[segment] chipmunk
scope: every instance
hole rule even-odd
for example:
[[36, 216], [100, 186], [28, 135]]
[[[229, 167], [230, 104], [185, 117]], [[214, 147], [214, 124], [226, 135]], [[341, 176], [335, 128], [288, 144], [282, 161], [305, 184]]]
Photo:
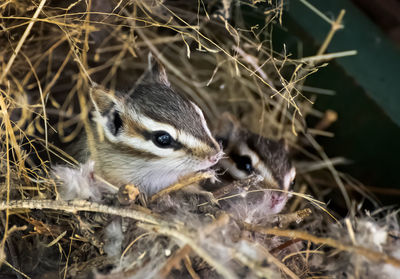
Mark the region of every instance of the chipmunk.
[[[296, 171], [289, 157], [288, 147], [284, 140], [277, 141], [263, 137], [253, 133], [242, 127], [237, 119], [229, 113], [223, 113], [214, 132], [215, 139], [222, 144], [224, 151], [227, 156], [219, 161], [218, 166], [224, 170], [234, 179], [244, 179], [253, 174], [260, 175], [263, 179], [263, 188], [270, 189], [277, 189], [287, 191], [294, 185], [295, 181]], [[283, 192], [274, 191], [270, 191], [268, 197], [266, 197], [269, 209], [266, 209], [270, 215], [281, 211], [285, 205], [288, 198], [288, 194]]]
[[[212, 136], [201, 109], [195, 104], [173, 90], [170, 85], [164, 68], [159, 63], [155, 63], [150, 54], [149, 61], [149, 72], [148, 77], [138, 84], [130, 95], [117, 92], [113, 95], [105, 89], [96, 85], [91, 90], [91, 99], [94, 106], [92, 126], [94, 137], [91, 142], [87, 142], [90, 137], [83, 137], [76, 153], [81, 162], [87, 161], [89, 158], [95, 162], [95, 172], [106, 180], [117, 186], [133, 184], [149, 196], [176, 182], [183, 176], [209, 168], [217, 163], [222, 156], [222, 152], [220, 146]], [[104, 136], [104, 140], [100, 141], [100, 134], [96, 129], [98, 124]], [[90, 155], [90, 146], [94, 147], [94, 152]]]

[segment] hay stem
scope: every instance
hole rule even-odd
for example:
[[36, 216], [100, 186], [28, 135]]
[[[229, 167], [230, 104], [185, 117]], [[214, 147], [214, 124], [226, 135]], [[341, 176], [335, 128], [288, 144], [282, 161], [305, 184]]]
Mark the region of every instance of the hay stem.
[[17, 46], [9, 60], [6, 66], [6, 67], [0, 76], [0, 84], [1, 84], [5, 76], [6, 76], [19, 52], [22, 47], [32, 28], [35, 22], [46, 2], [46, 0], [42, 0], [39, 5], [31, 19], [26, 29], [17, 45]]
[[299, 231], [293, 230], [283, 230], [276, 228], [268, 228], [260, 226], [244, 223], [244, 227], [248, 230], [265, 234], [270, 234], [278, 236], [288, 237], [293, 239], [298, 238], [305, 240], [310, 241], [316, 244], [328, 245], [341, 251], [345, 251], [358, 254], [364, 256], [370, 260], [375, 262], [382, 263], [386, 263], [392, 265], [396, 267], [400, 267], [400, 259], [395, 258], [386, 254], [379, 252], [360, 246], [352, 245], [348, 245], [344, 244], [337, 240], [331, 238], [327, 238], [319, 237], [313, 235], [306, 232]]

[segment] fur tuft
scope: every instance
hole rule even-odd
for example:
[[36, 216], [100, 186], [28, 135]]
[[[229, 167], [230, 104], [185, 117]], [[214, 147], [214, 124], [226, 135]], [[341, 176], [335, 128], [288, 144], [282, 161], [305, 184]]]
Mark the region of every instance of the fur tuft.
[[79, 169], [66, 166], [55, 166], [53, 169], [53, 175], [59, 183], [59, 192], [61, 199], [66, 200], [82, 199], [86, 200], [101, 201], [103, 197], [104, 192], [110, 191], [110, 188], [103, 183], [98, 181], [94, 178], [94, 167], [95, 163], [92, 161], [88, 161], [87, 163], [80, 165]]

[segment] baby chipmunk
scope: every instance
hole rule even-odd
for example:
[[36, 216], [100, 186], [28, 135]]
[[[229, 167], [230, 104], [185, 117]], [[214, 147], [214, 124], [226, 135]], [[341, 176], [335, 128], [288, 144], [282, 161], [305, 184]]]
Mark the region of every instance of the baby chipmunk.
[[[86, 141], [91, 139], [87, 137], [81, 141], [83, 145], [78, 152], [79, 161], [84, 161], [90, 158], [95, 162], [95, 172], [103, 178], [117, 186], [132, 184], [138, 187], [141, 192], [151, 195], [176, 182], [183, 176], [209, 168], [217, 163], [222, 156], [221, 148], [211, 134], [201, 109], [195, 104], [172, 89], [163, 68], [151, 58], [149, 58], [149, 77], [138, 84], [130, 95], [119, 92], [113, 95], [105, 89], [99, 86], [94, 86], [91, 90], [91, 99], [94, 106], [92, 128], [94, 136], [90, 143]], [[101, 142], [97, 124], [105, 137]], [[91, 155], [89, 146], [93, 147], [95, 152]]]
[[[294, 185], [295, 181], [296, 171], [289, 157], [288, 146], [283, 140], [277, 141], [260, 136], [249, 131], [241, 126], [238, 120], [228, 113], [224, 113], [221, 117], [219, 122], [214, 132], [215, 137], [222, 145], [227, 156], [220, 160], [218, 165], [230, 175], [234, 179], [243, 179], [248, 177], [253, 174], [260, 175], [263, 179], [264, 187], [270, 189], [277, 189], [287, 191]], [[268, 198], [269, 213], [277, 213], [281, 211], [286, 203], [288, 197], [287, 193], [275, 191], [272, 190]]]

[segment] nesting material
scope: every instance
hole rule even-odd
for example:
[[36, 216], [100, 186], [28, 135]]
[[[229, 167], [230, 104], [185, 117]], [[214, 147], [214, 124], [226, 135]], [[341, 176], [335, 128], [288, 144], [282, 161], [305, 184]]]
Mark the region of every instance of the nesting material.
[[94, 169], [94, 162], [90, 160], [78, 168], [57, 165], [53, 169], [52, 173], [56, 181], [60, 182], [58, 188], [61, 199], [66, 201], [71, 200], [90, 200], [98, 202], [102, 200], [106, 193], [115, 193], [116, 188], [106, 184], [106, 182], [95, 178]]
[[[331, 33], [316, 57], [296, 58], [284, 49], [280, 54], [272, 49], [271, 32], [276, 25], [283, 25], [284, 4], [281, 0], [261, 2], [207, 1], [115, 1], [111, 0], [71, 1], [6, 1], [0, 5], [1, 21], [0, 46], [0, 277], [11, 278], [302, 278], [318, 277], [351, 278], [400, 278], [400, 253], [398, 212], [380, 208], [363, 186], [347, 175], [336, 170], [335, 165], [345, 162], [344, 158], [329, 158], [318, 143], [320, 136], [333, 136], [327, 129], [337, 118], [335, 111], [320, 112], [312, 107], [322, 89], [313, 88], [307, 93], [303, 84], [306, 77], [317, 72], [331, 55], [324, 56], [324, 51], [332, 38]], [[264, 187], [257, 176], [225, 182], [223, 170], [208, 171], [184, 177], [177, 183], [150, 197], [137, 192], [137, 185], [125, 185], [121, 188], [97, 175], [93, 161], [80, 164], [69, 150], [82, 148], [79, 138], [84, 133], [89, 142], [102, 137], [90, 126], [92, 106], [89, 95], [90, 88], [96, 83], [113, 92], [130, 92], [145, 75], [149, 51], [165, 66], [172, 88], [188, 97], [201, 108], [211, 129], [215, 131], [219, 116], [226, 111], [235, 116], [244, 128], [256, 134], [287, 143], [297, 172], [297, 183], [291, 189], [269, 189]], [[364, 199], [368, 200], [374, 208], [368, 213], [361, 207], [352, 209]], [[198, 188], [211, 183], [212, 195]], [[316, 126], [307, 128], [306, 121], [314, 118]], [[332, 28], [340, 25], [342, 16], [332, 23]], [[89, 143], [88, 152], [96, 153]]]

